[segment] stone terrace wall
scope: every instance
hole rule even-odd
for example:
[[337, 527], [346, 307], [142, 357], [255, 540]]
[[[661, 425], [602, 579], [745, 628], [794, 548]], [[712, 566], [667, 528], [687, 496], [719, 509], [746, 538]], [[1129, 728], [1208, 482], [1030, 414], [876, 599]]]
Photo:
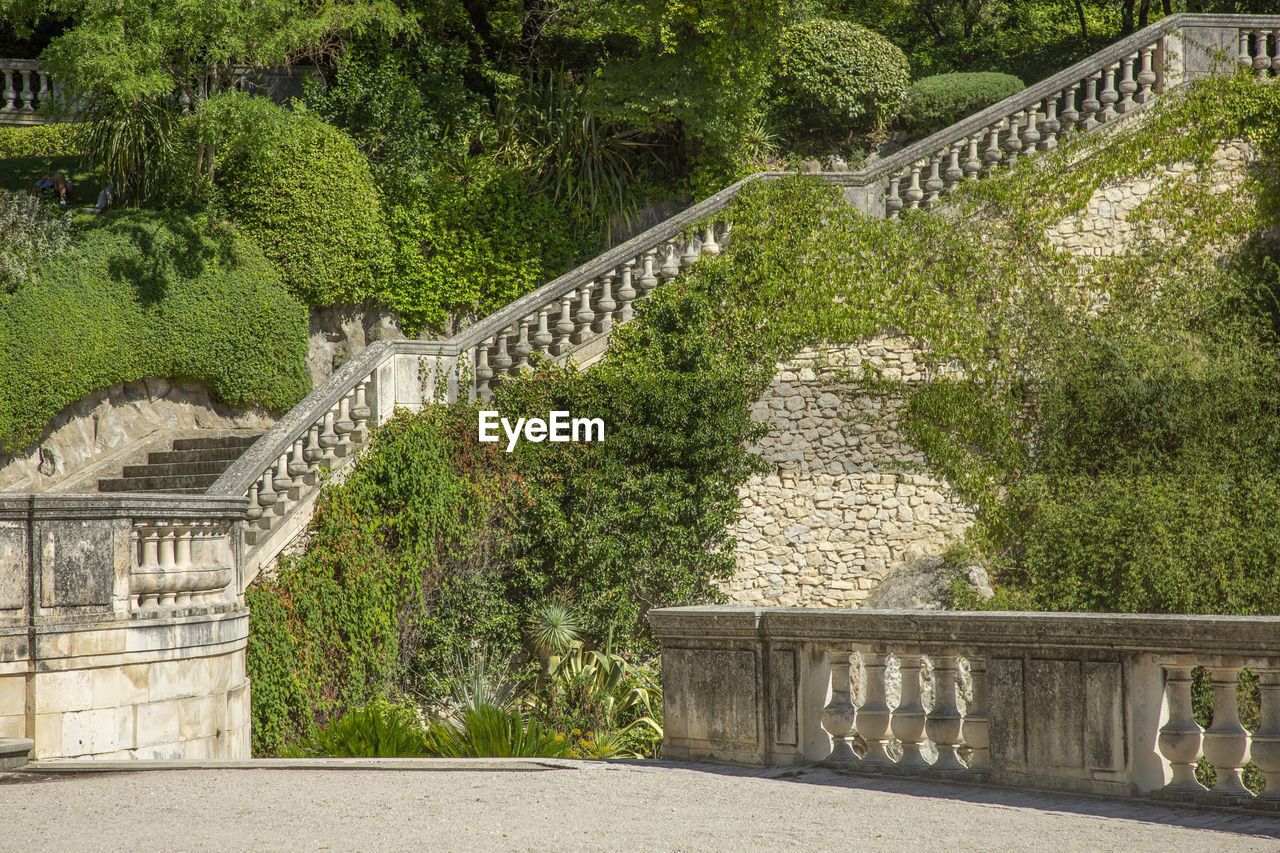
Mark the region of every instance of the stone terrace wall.
[[753, 479], [742, 489], [742, 516], [732, 532], [738, 542], [736, 577], [722, 585], [732, 604], [753, 605], [857, 607], [888, 572], [915, 555], [938, 555], [972, 523], [973, 513], [942, 481], [922, 472], [924, 458], [902, 442], [881, 398], [847, 393], [866, 360], [886, 378], [914, 382], [927, 378], [911, 340], [877, 337], [859, 344], [805, 350], [780, 367], [773, 381], [752, 410], [752, 419], [770, 424], [770, 431], [756, 449], [775, 471]]

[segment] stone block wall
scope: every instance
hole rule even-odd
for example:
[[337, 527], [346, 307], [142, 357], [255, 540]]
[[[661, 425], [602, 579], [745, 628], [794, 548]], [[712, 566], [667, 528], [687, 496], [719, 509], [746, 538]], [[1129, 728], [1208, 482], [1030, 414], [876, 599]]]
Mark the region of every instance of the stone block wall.
[[944, 482], [926, 472], [923, 456], [905, 444], [896, 430], [896, 417], [882, 397], [856, 393], [863, 364], [868, 362], [885, 378], [915, 383], [927, 377], [914, 342], [903, 338], [877, 337], [860, 343], [805, 350], [780, 367], [773, 381], [752, 410], [752, 418], [771, 427], [756, 449], [773, 471], [753, 478], [741, 491], [743, 503], [740, 519], [732, 532], [737, 541], [737, 574], [722, 586], [732, 604], [758, 606], [856, 607], [860, 604], [888, 573], [915, 555], [939, 555], [972, 523], [973, 513]]

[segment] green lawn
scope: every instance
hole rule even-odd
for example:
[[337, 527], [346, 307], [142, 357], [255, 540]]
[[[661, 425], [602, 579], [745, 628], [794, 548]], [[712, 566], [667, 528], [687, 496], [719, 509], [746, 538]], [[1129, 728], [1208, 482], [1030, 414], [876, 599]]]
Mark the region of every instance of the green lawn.
[[68, 199], [69, 207], [77, 208], [95, 205], [100, 188], [100, 179], [92, 172], [84, 168], [81, 158], [77, 156], [0, 158], [0, 190], [20, 190], [31, 191], [36, 181], [45, 175], [59, 171], [64, 173], [73, 181], [73, 187]]

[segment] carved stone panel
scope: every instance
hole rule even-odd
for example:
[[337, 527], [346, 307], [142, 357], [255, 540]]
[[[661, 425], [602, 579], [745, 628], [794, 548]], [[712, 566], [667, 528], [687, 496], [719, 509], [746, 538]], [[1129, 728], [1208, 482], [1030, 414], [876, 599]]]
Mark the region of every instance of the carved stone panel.
[[33, 529], [40, 566], [40, 603], [44, 607], [91, 606], [108, 606], [112, 604], [116, 575], [116, 552], [114, 532], [110, 523], [99, 521], [56, 520], [34, 523]]
[[746, 749], [757, 750], [760, 744], [758, 713], [760, 706], [756, 652], [750, 650], [676, 648], [663, 648], [664, 723], [669, 735], [713, 748]]
[[797, 692], [798, 688], [796, 654], [794, 649], [773, 649], [770, 653], [770, 688], [774, 725], [773, 738], [776, 745], [797, 746], [799, 742], [799, 727], [797, 711]]

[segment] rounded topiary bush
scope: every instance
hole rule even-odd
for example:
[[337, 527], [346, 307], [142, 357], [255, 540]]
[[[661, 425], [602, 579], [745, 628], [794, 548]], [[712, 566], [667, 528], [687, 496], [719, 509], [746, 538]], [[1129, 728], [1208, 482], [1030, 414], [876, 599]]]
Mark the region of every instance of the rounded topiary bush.
[[914, 134], [929, 135], [1026, 88], [1017, 76], [994, 72], [973, 73], [951, 73], [925, 77], [913, 83], [907, 92], [900, 115], [903, 126]]
[[778, 66], [772, 86], [772, 100], [778, 117], [796, 129], [827, 135], [842, 135], [878, 128], [896, 113], [910, 79], [907, 59], [901, 50], [881, 35], [853, 23], [820, 19], [789, 27], [781, 38]]
[[298, 403], [310, 388], [305, 366], [308, 345], [307, 310], [289, 294], [257, 245], [224, 224], [181, 215], [138, 211], [108, 211], [89, 229], [77, 234], [71, 247], [46, 259], [35, 271], [32, 281], [12, 293], [0, 292], [0, 454], [27, 449], [57, 412], [88, 394], [119, 383], [154, 378], [203, 383], [215, 399], [232, 406], [283, 411]]
[[201, 111], [201, 124], [216, 153], [215, 186], [228, 215], [254, 240], [277, 267], [289, 290], [315, 308], [377, 295], [380, 282], [390, 269], [390, 254], [380, 197], [366, 158], [346, 135], [311, 113], [290, 111], [271, 104], [267, 99], [230, 96], [211, 100]]

